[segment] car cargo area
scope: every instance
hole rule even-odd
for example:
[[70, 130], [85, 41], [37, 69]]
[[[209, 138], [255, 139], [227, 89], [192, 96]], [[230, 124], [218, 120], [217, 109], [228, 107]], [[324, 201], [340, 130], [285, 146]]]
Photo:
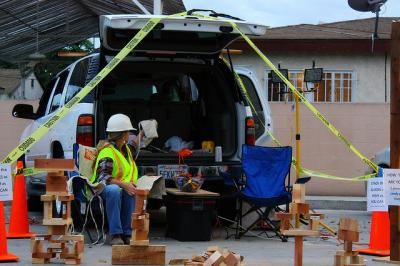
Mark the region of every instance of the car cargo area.
[[[102, 115], [98, 115], [97, 128], [98, 139], [106, 139], [106, 122], [110, 116], [116, 113], [122, 113], [129, 116], [133, 124], [137, 128], [140, 121], [150, 119], [156, 119], [158, 123], [158, 138], [153, 140], [147, 148], [141, 150], [140, 158], [155, 157], [177, 160], [176, 150], [180, 147], [185, 147], [193, 150], [192, 159], [214, 160], [214, 153], [202, 150], [202, 141], [213, 141], [216, 146], [221, 146], [224, 158], [228, 158], [236, 152], [237, 146], [235, 102], [238, 98], [235, 85], [226, 65], [220, 62], [211, 65], [199, 60], [199, 63], [168, 62], [152, 61], [140, 62], [126, 61], [120, 64], [104, 81], [100, 87], [98, 95], [99, 99], [97, 109]], [[166, 147], [167, 140], [170, 147]]]

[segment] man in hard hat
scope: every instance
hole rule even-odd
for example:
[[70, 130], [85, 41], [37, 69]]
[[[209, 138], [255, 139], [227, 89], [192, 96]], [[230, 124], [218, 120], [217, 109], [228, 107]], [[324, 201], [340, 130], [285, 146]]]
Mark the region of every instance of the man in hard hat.
[[129, 117], [123, 114], [115, 114], [109, 118], [106, 130], [108, 134], [108, 143], [100, 151], [97, 157], [93, 175], [91, 179], [91, 183], [102, 183], [105, 189], [100, 193], [105, 202], [109, 228], [109, 233], [111, 237], [110, 245], [124, 244], [128, 244], [132, 233], [131, 224], [131, 217], [134, 207], [134, 197], [136, 189], [135, 185], [138, 177], [138, 171], [134, 159], [132, 148], [128, 143], [130, 131], [135, 130], [133, 127]]

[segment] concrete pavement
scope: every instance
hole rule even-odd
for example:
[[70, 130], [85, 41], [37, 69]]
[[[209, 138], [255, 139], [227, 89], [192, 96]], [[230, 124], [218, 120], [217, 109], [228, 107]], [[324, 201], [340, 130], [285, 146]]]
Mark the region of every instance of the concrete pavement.
[[[294, 239], [291, 237], [287, 243], [283, 243], [275, 237], [268, 239], [264, 237], [246, 236], [239, 240], [232, 238], [225, 240], [227, 233], [233, 233], [233, 229], [226, 229], [221, 226], [213, 228], [212, 241], [198, 242], [182, 242], [169, 238], [165, 238], [165, 217], [162, 211], [156, 215], [153, 216], [155, 221], [151, 226], [150, 237], [151, 244], [162, 244], [167, 246], [167, 264], [171, 258], [189, 258], [193, 255], [202, 253], [208, 246], [215, 245], [228, 249], [241, 254], [245, 257], [244, 261], [246, 266], [289, 265], [293, 265], [294, 243]], [[303, 265], [318, 266], [329, 265], [333, 265], [333, 258], [336, 251], [343, 248], [336, 239], [332, 237], [325, 237], [323, 238], [306, 238], [304, 242]], [[316, 210], [327, 215], [324, 222], [336, 230], [340, 217], [349, 217], [358, 219], [360, 226], [361, 234], [360, 241], [357, 247], [364, 247], [369, 243], [370, 216], [367, 212], [363, 211], [329, 210]], [[86, 247], [82, 263], [82, 265], [111, 265], [111, 247], [107, 245], [102, 246]], [[20, 257], [19, 263], [9, 263], [6, 265], [27, 265], [31, 264], [30, 241], [26, 239], [8, 240], [8, 250]], [[32, 225], [31, 230], [39, 233], [46, 232], [46, 227], [39, 225]], [[385, 264], [371, 261], [373, 257], [367, 256], [363, 256], [366, 260], [366, 265], [385, 265]], [[39, 213], [30, 213], [30, 216], [40, 220], [41, 218]]]

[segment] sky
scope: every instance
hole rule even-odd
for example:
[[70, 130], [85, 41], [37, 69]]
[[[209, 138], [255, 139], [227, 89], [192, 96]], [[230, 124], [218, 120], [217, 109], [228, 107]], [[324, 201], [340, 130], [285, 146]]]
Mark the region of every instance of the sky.
[[[266, 25], [272, 27], [301, 24], [315, 24], [366, 18], [375, 16], [375, 14], [368, 12], [359, 12], [352, 9], [348, 6], [347, 0], [183, 0], [187, 10], [196, 8], [207, 9], [211, 9], [217, 12], [231, 15], [248, 21]], [[381, 10], [380, 16], [391, 17], [400, 17], [400, 0], [388, 0]]]

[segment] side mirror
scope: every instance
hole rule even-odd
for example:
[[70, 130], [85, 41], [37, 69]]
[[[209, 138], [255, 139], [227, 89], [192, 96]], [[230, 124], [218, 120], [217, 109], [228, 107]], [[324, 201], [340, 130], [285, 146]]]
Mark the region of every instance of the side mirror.
[[38, 117], [36, 113], [34, 113], [33, 108], [33, 106], [28, 104], [19, 104], [15, 105], [12, 111], [12, 116], [17, 118], [30, 119], [34, 120], [35, 119]]

